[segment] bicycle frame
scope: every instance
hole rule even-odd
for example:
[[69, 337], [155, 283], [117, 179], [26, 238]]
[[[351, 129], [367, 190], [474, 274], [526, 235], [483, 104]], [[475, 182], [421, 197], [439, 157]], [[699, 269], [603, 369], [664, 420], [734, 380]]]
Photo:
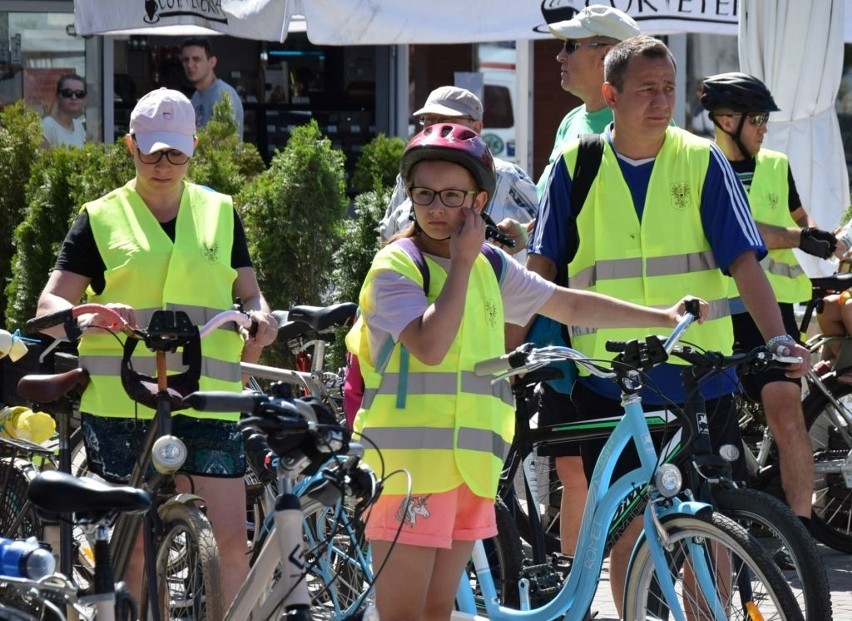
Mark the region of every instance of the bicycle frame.
[[[664, 547], [665, 532], [659, 525], [659, 518], [672, 513], [692, 515], [713, 509], [707, 504], [673, 498], [668, 506], [656, 501], [652, 480], [658, 464], [658, 458], [638, 395], [628, 395], [621, 400], [625, 413], [606, 442], [596, 464], [591, 479], [575, 556], [575, 564], [583, 571], [572, 571], [555, 598], [540, 608], [516, 610], [500, 606], [482, 542], [475, 543], [474, 562], [478, 582], [483, 592], [488, 619], [501, 620], [523, 619], [547, 621], [564, 615], [567, 620], [582, 619], [593, 600], [604, 559], [606, 541], [612, 529], [628, 526], [623, 522], [632, 514], [631, 509], [650, 491], [651, 497], [645, 508], [644, 527], [659, 576], [668, 576]], [[639, 456], [641, 466], [612, 481], [616, 461], [632, 441]], [[476, 615], [473, 595], [466, 576], [462, 576], [457, 595], [458, 610], [468, 615]], [[685, 615], [673, 593], [674, 586], [670, 582], [662, 587], [675, 619], [685, 619]], [[696, 568], [699, 586], [704, 588], [715, 583], [711, 569], [699, 564]], [[529, 595], [521, 583], [521, 607], [529, 607]]]

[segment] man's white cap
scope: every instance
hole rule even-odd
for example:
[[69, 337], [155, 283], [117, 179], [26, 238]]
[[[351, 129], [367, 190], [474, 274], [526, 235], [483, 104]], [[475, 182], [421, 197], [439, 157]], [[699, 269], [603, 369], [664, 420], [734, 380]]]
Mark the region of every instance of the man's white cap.
[[159, 150], [176, 149], [189, 156], [194, 152], [196, 124], [194, 109], [189, 99], [180, 92], [163, 87], [145, 94], [138, 102], [131, 113], [129, 131], [134, 137], [142, 154], [148, 154]]
[[429, 95], [424, 106], [413, 113], [413, 116], [420, 116], [426, 114], [431, 114], [449, 117], [468, 117], [475, 121], [481, 121], [483, 117], [483, 107], [480, 99], [472, 92], [463, 88], [452, 86], [444, 86], [433, 90]]
[[634, 20], [627, 14], [617, 9], [602, 5], [590, 5], [581, 10], [571, 19], [549, 24], [549, 28], [552, 34], [561, 39], [584, 39], [597, 36], [612, 38], [621, 41], [640, 35], [640, 29]]

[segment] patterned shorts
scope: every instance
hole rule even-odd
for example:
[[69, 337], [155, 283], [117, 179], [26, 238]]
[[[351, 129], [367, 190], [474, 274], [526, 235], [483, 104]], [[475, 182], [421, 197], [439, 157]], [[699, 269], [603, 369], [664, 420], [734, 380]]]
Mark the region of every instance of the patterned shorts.
[[[200, 419], [178, 414], [172, 416], [172, 433], [186, 443], [188, 454], [187, 460], [179, 472], [195, 475], [217, 477], [239, 477], [244, 475], [246, 467], [243, 445], [243, 436], [236, 422]], [[82, 413], [83, 436], [90, 470], [110, 482], [127, 483], [145, 438], [150, 420], [102, 417]]]

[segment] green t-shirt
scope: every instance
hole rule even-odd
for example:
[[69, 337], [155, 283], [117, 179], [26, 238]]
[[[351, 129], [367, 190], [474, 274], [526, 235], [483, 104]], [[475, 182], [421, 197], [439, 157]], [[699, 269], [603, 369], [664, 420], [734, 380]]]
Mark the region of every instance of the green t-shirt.
[[598, 134], [603, 133], [605, 129], [613, 120], [612, 110], [607, 106], [593, 112], [587, 112], [585, 103], [573, 109], [564, 117], [557, 130], [553, 148], [547, 164], [536, 186], [538, 199], [540, 200], [545, 189], [552, 165], [562, 154], [568, 142], [575, 139], [584, 134]]

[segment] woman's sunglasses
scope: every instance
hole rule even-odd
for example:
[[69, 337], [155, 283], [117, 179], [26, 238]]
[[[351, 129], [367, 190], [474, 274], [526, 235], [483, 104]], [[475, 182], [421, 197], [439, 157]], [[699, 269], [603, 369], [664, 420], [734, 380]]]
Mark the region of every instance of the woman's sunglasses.
[[87, 94], [87, 90], [79, 90], [64, 88], [59, 90], [59, 93], [63, 98], [70, 99], [72, 98], [81, 99], [85, 98]]

